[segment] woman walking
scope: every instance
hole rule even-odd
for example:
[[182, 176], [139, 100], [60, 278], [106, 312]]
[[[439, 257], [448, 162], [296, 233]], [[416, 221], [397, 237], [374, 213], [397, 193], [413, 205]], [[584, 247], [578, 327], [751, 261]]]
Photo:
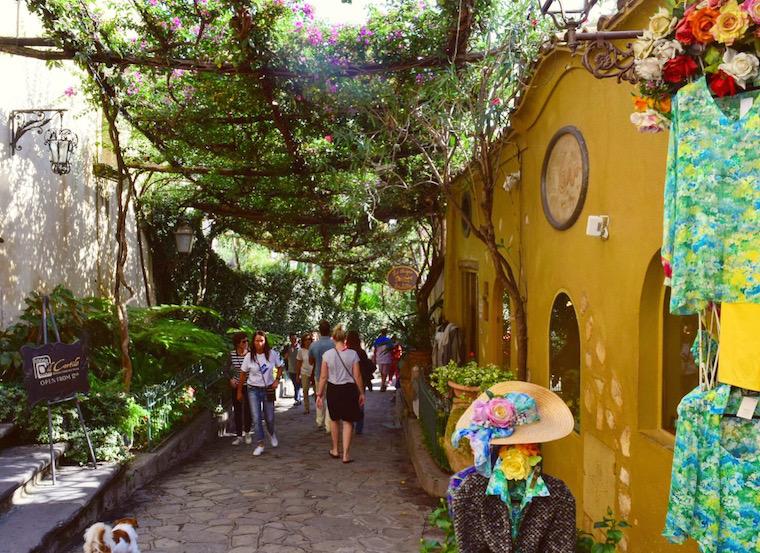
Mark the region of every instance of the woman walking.
[[[240, 370], [245, 357], [249, 350], [248, 345], [248, 338], [244, 332], [237, 332], [232, 335], [232, 340], [234, 348], [230, 353], [227, 360], [226, 370], [233, 399], [234, 423], [235, 421], [236, 437], [231, 444], [238, 445], [244, 442], [251, 444], [251, 415], [247, 393], [247, 386], [240, 382], [242, 376]], [[243, 393], [238, 399], [238, 388], [242, 388]]]
[[[343, 464], [354, 461], [350, 456], [350, 449], [353, 430], [353, 423], [360, 419], [360, 410], [364, 405], [364, 392], [358, 354], [346, 346], [346, 333], [341, 324], [337, 325], [332, 332], [332, 338], [335, 344], [334, 349], [327, 351], [323, 354], [317, 396], [317, 407], [321, 408], [326, 396], [327, 405], [331, 419], [331, 431], [332, 447], [330, 451], [330, 456], [337, 459], [342, 457]], [[343, 452], [341, 457], [339, 447], [339, 434], [342, 426]]]
[[[264, 451], [264, 422], [266, 422], [272, 448], [279, 445], [275, 433], [275, 411], [274, 406], [276, 390], [279, 382], [280, 372], [283, 363], [278, 353], [270, 347], [265, 331], [260, 330], [255, 332], [253, 339], [253, 349], [244, 359], [240, 370], [247, 375], [248, 395], [256, 433], [257, 444], [253, 451], [253, 456], [260, 456]], [[242, 397], [242, 389], [239, 385], [238, 397]]]
[[[365, 386], [369, 382], [371, 391], [371, 380], [374, 369], [374, 365], [368, 357], [366, 352], [361, 346], [361, 338], [358, 330], [349, 330], [347, 334], [346, 343], [348, 348], [356, 352], [359, 358], [359, 363], [362, 382]], [[356, 434], [362, 434], [364, 425], [364, 407], [362, 406], [360, 410], [360, 418], [355, 424], [355, 430]]]
[[298, 351], [296, 368], [298, 376], [300, 375], [304, 409], [305, 414], [310, 414], [310, 402], [309, 395], [313, 370], [313, 366], [309, 359], [309, 348], [313, 341], [313, 337], [312, 333], [304, 333], [301, 338], [301, 347]]

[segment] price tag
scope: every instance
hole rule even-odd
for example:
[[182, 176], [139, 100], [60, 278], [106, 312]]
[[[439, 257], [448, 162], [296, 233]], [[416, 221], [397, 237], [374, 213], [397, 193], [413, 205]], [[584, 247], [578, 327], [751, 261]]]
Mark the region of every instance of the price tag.
[[753, 97], [745, 97], [740, 100], [740, 117], [742, 117], [752, 108], [753, 104]]
[[753, 418], [755, 410], [760, 400], [760, 397], [754, 397], [744, 396], [737, 412], [737, 416], [746, 419], [750, 420]]

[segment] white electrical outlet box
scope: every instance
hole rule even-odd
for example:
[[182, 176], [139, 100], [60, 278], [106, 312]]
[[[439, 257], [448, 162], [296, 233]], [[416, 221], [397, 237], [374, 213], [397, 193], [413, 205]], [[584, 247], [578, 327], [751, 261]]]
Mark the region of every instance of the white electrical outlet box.
[[599, 237], [606, 240], [609, 236], [609, 217], [605, 215], [590, 215], [587, 220], [586, 235], [594, 237]]

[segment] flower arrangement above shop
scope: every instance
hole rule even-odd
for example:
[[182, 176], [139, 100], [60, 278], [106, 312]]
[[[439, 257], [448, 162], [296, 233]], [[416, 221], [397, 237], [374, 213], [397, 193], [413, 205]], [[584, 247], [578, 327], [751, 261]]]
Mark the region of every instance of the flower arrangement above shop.
[[634, 111], [630, 121], [642, 132], [659, 132], [670, 128], [671, 97], [684, 85], [704, 76], [713, 95], [719, 97], [735, 94], [752, 86], [759, 74], [760, 34], [760, 0], [745, 0], [741, 4], [735, 0], [704, 0], [692, 3], [684, 2], [661, 8], [650, 18], [648, 29], [633, 45], [635, 72], [639, 80], [639, 95], [634, 97]]

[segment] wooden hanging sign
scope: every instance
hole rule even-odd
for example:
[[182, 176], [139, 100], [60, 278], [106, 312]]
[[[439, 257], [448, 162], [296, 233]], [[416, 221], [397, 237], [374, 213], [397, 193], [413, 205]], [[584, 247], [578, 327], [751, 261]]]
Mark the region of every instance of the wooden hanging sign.
[[395, 289], [401, 291], [415, 290], [419, 275], [418, 271], [410, 266], [395, 266], [387, 273], [387, 280], [390, 286]]

